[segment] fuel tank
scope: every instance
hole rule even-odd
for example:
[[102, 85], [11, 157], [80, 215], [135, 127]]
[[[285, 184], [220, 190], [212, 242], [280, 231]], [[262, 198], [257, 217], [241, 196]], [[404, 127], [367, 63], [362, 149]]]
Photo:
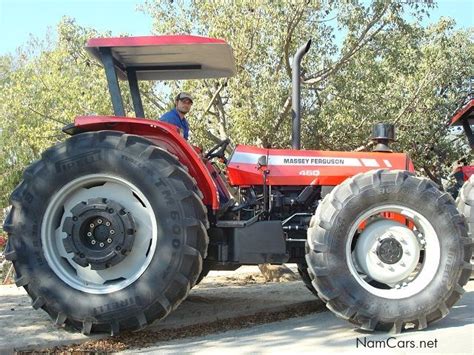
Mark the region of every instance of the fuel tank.
[[[350, 152], [280, 149], [268, 149], [242, 145], [238, 144], [228, 162], [227, 168], [229, 183], [235, 186], [264, 185], [264, 170], [266, 170], [266, 184], [271, 185], [315, 185], [334, 186], [339, 184], [346, 179], [359, 173], [375, 169], [404, 170], [414, 172], [414, 165], [406, 153]], [[267, 166], [261, 166], [257, 163], [262, 156], [266, 157]]]

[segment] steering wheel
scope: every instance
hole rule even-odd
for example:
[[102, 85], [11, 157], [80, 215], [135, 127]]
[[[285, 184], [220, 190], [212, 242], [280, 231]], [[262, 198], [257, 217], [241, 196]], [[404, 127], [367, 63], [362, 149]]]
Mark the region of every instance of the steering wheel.
[[205, 159], [209, 160], [216, 157], [219, 158], [224, 159], [222, 160], [226, 161], [225, 155], [225, 151], [230, 142], [229, 138], [226, 139], [221, 141], [212, 148], [204, 155]]

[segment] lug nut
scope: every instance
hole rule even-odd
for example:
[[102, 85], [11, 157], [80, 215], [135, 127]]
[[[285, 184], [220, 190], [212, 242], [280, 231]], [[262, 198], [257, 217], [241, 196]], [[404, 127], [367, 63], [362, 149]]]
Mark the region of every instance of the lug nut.
[[408, 256], [412, 255], [411, 254], [408, 250], [405, 250], [404, 253], [405, 254]]
[[107, 221], [105, 224], [108, 228], [111, 224], [111, 223]]
[[87, 236], [90, 237], [92, 236], [92, 233], [91, 232], [87, 232]]
[[95, 225], [92, 223], [90, 224], [90, 228], [94, 228]]
[[379, 261], [379, 262], [376, 263], [377, 265], [383, 268], [384, 267], [383, 263]]
[[93, 245], [97, 244], [96, 243], [96, 240], [92, 240], [91, 243]]
[[78, 217], [74, 216], [73, 215], [73, 219], [72, 217], [73, 221], [77, 221], [78, 219]]
[[105, 244], [102, 242], [98, 245], [101, 247], [104, 247]]
[[113, 241], [112, 240], [111, 238], [108, 238], [107, 241], [109, 244]]
[[110, 214], [114, 213], [114, 211], [111, 207], [108, 211], [109, 215]]
[[393, 272], [394, 271], [396, 270], [391, 266], [388, 268], [388, 270]]
[[402, 267], [406, 267], [406, 264], [403, 262], [401, 262], [400, 265]]
[[103, 220], [102, 222], [102, 219], [98, 219], [97, 222], [98, 224], [102, 224]]
[[111, 235], [114, 235], [115, 234], [115, 230], [111, 229], [110, 232]]

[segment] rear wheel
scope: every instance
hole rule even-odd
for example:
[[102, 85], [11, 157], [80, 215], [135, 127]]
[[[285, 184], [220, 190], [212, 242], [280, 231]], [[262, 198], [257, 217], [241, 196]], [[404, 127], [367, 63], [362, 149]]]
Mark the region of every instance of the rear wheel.
[[379, 170], [357, 175], [337, 186], [320, 204], [308, 230], [308, 252], [306, 258], [313, 280], [312, 284], [329, 309], [341, 317], [366, 330], [390, 330], [397, 332], [409, 327], [424, 328], [429, 324], [444, 317], [464, 292], [462, 286], [467, 283], [470, 272], [469, 260], [472, 253], [471, 242], [467, 235], [463, 219], [459, 214], [450, 195], [442, 192], [430, 180], [417, 178], [404, 171], [387, 171]]
[[203, 279], [208, 275], [211, 270], [210, 266], [205, 262], [204, 261], [201, 273], [199, 275], [195, 284], [196, 285], [200, 284]]
[[32, 164], [23, 175], [24, 179], [11, 196], [12, 209], [3, 227], [10, 235], [6, 255], [15, 264], [17, 286], [24, 286], [33, 301], [33, 307], [42, 308], [59, 324], [67, 323], [81, 329], [84, 333], [108, 331], [115, 335], [119, 330], [140, 328], [165, 316], [182, 302], [202, 271], [202, 261], [207, 251], [206, 213], [193, 180], [174, 157], [141, 137], [106, 131], [79, 134], [46, 151], [40, 160]]
[[[471, 238], [473, 238], [474, 228], [474, 175], [473, 175], [463, 184], [459, 194], [457, 200], [456, 199], [458, 209], [465, 218], [466, 222], [468, 226], [468, 231]], [[474, 267], [474, 256], [471, 259], [471, 267]], [[474, 279], [474, 268], [471, 272], [471, 279]]]

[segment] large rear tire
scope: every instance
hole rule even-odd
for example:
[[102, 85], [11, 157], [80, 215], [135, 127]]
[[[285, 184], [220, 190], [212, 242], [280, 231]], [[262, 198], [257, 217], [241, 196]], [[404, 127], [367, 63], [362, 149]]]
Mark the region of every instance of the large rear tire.
[[405, 171], [390, 171], [378, 170], [354, 176], [335, 188], [319, 205], [308, 230], [308, 252], [306, 258], [315, 289], [331, 311], [365, 330], [390, 330], [396, 333], [411, 327], [423, 329], [429, 324], [446, 316], [449, 310], [462, 295], [470, 274], [470, 260], [472, 252], [472, 240], [468, 238], [466, 226], [450, 195], [439, 190], [436, 185], [427, 179], [418, 178]]
[[25, 170], [22, 181], [11, 196], [12, 209], [3, 226], [9, 235], [6, 257], [13, 262], [17, 276], [16, 285], [24, 287], [32, 299], [33, 308], [43, 308], [58, 325], [66, 323], [80, 329], [86, 334], [93, 332], [110, 332], [116, 335], [120, 330], [141, 328], [154, 321], [165, 317], [185, 299], [201, 272], [208, 245], [206, 212], [195, 183], [175, 157], [143, 138], [111, 131], [102, 131], [76, 135], [44, 152], [41, 158]]
[[204, 261], [201, 273], [199, 275], [195, 284], [196, 285], [200, 284], [203, 279], [208, 275], [211, 270], [211, 268]]
[[[465, 218], [468, 228], [469, 237], [473, 240], [474, 232], [474, 175], [465, 182], [460, 190], [456, 201], [458, 209]], [[472, 269], [470, 278], [473, 279], [474, 277], [474, 268]], [[474, 267], [474, 256], [471, 259], [471, 267]]]

